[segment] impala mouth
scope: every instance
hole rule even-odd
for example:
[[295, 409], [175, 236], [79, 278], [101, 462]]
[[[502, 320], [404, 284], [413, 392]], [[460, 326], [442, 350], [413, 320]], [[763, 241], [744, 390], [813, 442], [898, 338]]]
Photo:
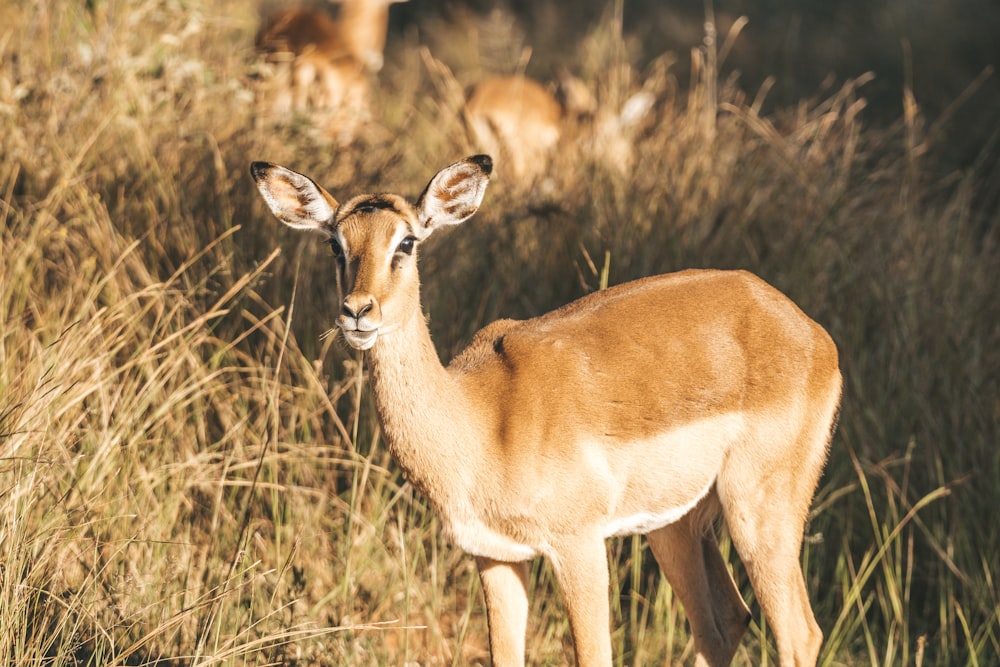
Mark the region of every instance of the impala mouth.
[[367, 331], [342, 329], [344, 338], [349, 345], [354, 348], [362, 351], [370, 349], [375, 343], [379, 334], [379, 330], [375, 329]]

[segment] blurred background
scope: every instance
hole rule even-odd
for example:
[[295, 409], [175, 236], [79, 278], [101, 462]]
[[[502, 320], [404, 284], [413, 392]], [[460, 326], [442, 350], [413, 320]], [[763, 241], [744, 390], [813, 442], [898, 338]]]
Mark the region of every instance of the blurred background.
[[[316, 48], [291, 53], [288, 35], [261, 39], [273, 18], [294, 5], [276, 0], [15, 0], [0, 3], [0, 663], [51, 665], [457, 665], [489, 663], [479, 581], [472, 561], [442, 538], [436, 518], [391, 462], [369, 401], [363, 359], [329, 333], [338, 304], [328, 248], [273, 221], [246, 173], [251, 160], [265, 159], [309, 174], [342, 200], [360, 192], [391, 191], [413, 198], [439, 168], [484, 147], [471, 122], [472, 90], [493, 74], [525, 74], [538, 81], [560, 140], [513, 170], [518, 149], [544, 144], [538, 139], [498, 145], [497, 171], [478, 215], [420, 245], [423, 303], [440, 356], [447, 362], [484, 325], [499, 317], [532, 317], [611, 283], [691, 267], [744, 268], [763, 276], [830, 331], [840, 350], [845, 389], [840, 423], [806, 529], [802, 563], [817, 618], [825, 634], [821, 665], [992, 665], [1000, 654], [999, 524], [1000, 484], [1000, 164], [999, 3], [984, 0], [666, 2], [662, 0], [404, 2], [388, 6], [384, 47], [337, 72], [350, 103], [291, 102], [290, 70]], [[694, 659], [684, 615], [640, 537], [609, 541], [616, 664], [688, 664]], [[573, 649], [551, 569], [534, 564], [529, 664], [568, 664]], [[755, 618], [733, 664], [774, 664], [773, 640], [722, 525], [720, 539]], [[572, 80], [584, 111], [571, 114], [563, 80]], [[345, 6], [314, 1], [307, 5], [339, 21]]]
[[[971, 164], [996, 131], [1000, 114], [1000, 84], [995, 69], [1000, 58], [1000, 48], [995, 37], [1000, 29], [1000, 8], [989, 0], [840, 0], [836, 2], [795, 2], [779, 0], [714, 0], [710, 2], [663, 2], [659, 0], [627, 0], [623, 4], [623, 29], [636, 64], [645, 64], [666, 51], [676, 53], [679, 63], [675, 73], [684, 81], [690, 51], [703, 41], [706, 7], [713, 8], [720, 35], [724, 35], [740, 16], [749, 19], [726, 62], [727, 74], [738, 74], [741, 87], [755, 92], [769, 76], [776, 79], [766, 101], [770, 111], [818, 94], [843, 81], [872, 71], [876, 78], [864, 88], [871, 120], [888, 124], [901, 117], [903, 86], [911, 88], [928, 121], [946, 126], [951, 137], [944, 157], [954, 166]], [[392, 9], [392, 30], [402, 31], [430, 17], [445, 19], [469, 10], [485, 16], [498, 9], [515, 16], [526, 43], [535, 46], [527, 72], [546, 77], [595, 25], [609, 18], [611, 4], [600, 0], [580, 0], [568, 13], [566, 4], [552, 0], [441, 2], [412, 1]]]

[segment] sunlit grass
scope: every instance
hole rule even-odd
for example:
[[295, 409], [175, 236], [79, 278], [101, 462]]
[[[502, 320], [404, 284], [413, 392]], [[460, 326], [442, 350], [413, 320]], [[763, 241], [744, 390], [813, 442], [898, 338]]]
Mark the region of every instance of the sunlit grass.
[[[459, 86], [485, 64], [465, 27], [434, 26], [450, 47], [433, 52], [449, 69], [432, 73], [426, 59], [398, 57], [418, 45], [410, 35], [391, 47], [378, 91], [375, 118], [350, 149], [332, 147], [302, 118], [275, 127], [256, 122], [251, 44], [257, 18], [244, 2], [8, 3], [0, 7], [0, 241], [0, 663], [25, 665], [488, 664], [486, 627], [474, 563], [442, 538], [436, 518], [400, 477], [380, 438], [359, 358], [330, 334], [336, 291], [323, 248], [279, 229], [258, 205], [245, 169], [252, 159], [269, 159], [318, 176], [338, 197], [377, 188], [415, 196], [433, 172], [472, 149], [442, 92], [451, 75]], [[989, 665], [1000, 652], [999, 530], [993, 516], [1000, 505], [998, 273], [995, 220], [974, 209], [980, 176], [975, 170], [938, 178], [917, 100], [902, 91], [906, 111], [894, 128], [865, 125], [865, 76], [764, 116], [766, 90], [744, 91], [710, 50], [695, 56], [689, 91], [676, 85], [669, 54], [641, 69], [616, 31], [595, 29], [573, 57], [608, 102], [644, 84], [660, 94], [654, 112], [637, 131], [631, 174], [609, 170], [593, 147], [569, 148], [554, 161], [547, 187], [533, 192], [499, 177], [474, 221], [429, 242], [421, 257], [425, 304], [442, 357], [450, 357], [478, 327], [499, 316], [533, 316], [583, 293], [641, 275], [696, 266], [752, 269], [786, 292], [831, 332], [841, 349], [846, 388], [840, 425], [807, 531], [802, 560], [817, 616], [826, 636], [823, 665]], [[609, 542], [617, 664], [690, 664], [692, 647], [681, 609], [640, 538]], [[571, 649], [566, 618], [548, 565], [534, 565], [529, 662], [564, 665]], [[776, 664], [766, 624], [753, 602], [754, 621], [734, 664]], [[731, 554], [738, 581], [753, 601], [737, 557]]]

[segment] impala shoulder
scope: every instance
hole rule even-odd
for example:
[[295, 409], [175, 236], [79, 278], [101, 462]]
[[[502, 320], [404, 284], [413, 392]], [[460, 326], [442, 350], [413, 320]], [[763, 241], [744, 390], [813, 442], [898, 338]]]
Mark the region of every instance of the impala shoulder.
[[510, 319], [500, 319], [489, 324], [475, 334], [467, 347], [458, 355], [454, 358], [448, 368], [453, 370], [464, 371], [483, 366], [485, 363], [501, 360], [506, 356], [505, 341], [506, 336], [523, 325], [525, 321]]

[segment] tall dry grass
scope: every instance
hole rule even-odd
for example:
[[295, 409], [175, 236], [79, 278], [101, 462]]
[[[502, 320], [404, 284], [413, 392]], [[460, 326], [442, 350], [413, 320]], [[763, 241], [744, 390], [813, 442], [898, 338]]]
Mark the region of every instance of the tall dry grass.
[[[316, 175], [338, 196], [378, 188], [416, 195], [434, 170], [472, 150], [446, 94], [501, 58], [482, 31], [512, 24], [494, 15], [475, 31], [452, 25], [426, 26], [427, 40], [401, 34], [387, 55], [373, 118], [351, 150], [337, 150], [304, 117], [267, 127], [256, 121], [252, 35], [258, 19], [243, 2], [66, 3], [53, 1], [0, 8], [0, 173], [0, 662], [15, 664], [486, 664], [485, 627], [473, 563], [441, 539], [435, 518], [400, 478], [381, 444], [358, 358], [326, 333], [337, 297], [324, 251], [274, 226], [258, 205], [245, 169], [251, 159], [270, 159]], [[865, 125], [864, 80], [848, 81], [773, 114], [761, 114], [766, 89], [746, 92], [725, 69], [726, 34], [693, 57], [688, 90], [676, 85], [669, 53], [644, 70], [611, 21], [593, 29], [572, 55], [605, 105], [648, 83], [661, 95], [636, 137], [634, 169], [626, 177], [608, 168], [592, 145], [559, 155], [544, 191], [497, 180], [477, 218], [422, 250], [425, 304], [443, 358], [460, 348], [475, 329], [497, 316], [531, 316], [609, 282], [692, 266], [747, 267], [778, 286], [831, 331], [842, 351], [846, 390], [841, 422], [808, 529], [803, 562], [818, 618], [827, 635], [822, 664], [988, 665], [1000, 654], [999, 532], [993, 516], [1000, 499], [997, 219], [971, 205], [982, 185], [975, 167], [940, 179], [917, 100], [900, 91], [907, 111], [891, 129]], [[610, 542], [616, 655], [622, 665], [691, 661], [684, 615], [639, 538]], [[570, 649], [566, 622], [549, 569], [536, 564], [529, 657], [533, 664], [563, 664]], [[755, 622], [737, 664], [772, 664], [767, 629], [755, 607]], [[424, 41], [448, 69], [433, 71], [412, 55]]]

